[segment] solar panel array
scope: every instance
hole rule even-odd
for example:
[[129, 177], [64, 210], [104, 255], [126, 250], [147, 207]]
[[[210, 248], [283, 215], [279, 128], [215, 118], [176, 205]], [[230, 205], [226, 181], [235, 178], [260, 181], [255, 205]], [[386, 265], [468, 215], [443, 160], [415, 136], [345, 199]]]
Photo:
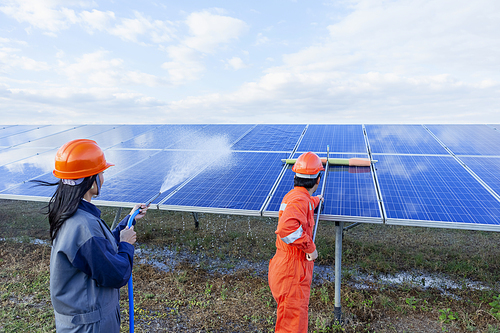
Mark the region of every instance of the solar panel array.
[[498, 125], [350, 125], [207, 124], [203, 125], [106, 125], [54, 126], [14, 125], [0, 126], [0, 198], [11, 199], [48, 201], [54, 191], [53, 187], [34, 186], [33, 180], [57, 181], [52, 172], [56, 150], [68, 141], [79, 138], [94, 139], [105, 152], [107, 160], [116, 165], [105, 172], [105, 181], [101, 194], [94, 202], [101, 205], [127, 207], [143, 202], [162, 192], [152, 204], [158, 209], [260, 216], [277, 216], [282, 197], [293, 188], [293, 172], [281, 159], [298, 157], [303, 152], [312, 151], [325, 158], [329, 145], [330, 157], [343, 158], [361, 157], [375, 160], [371, 167], [330, 166], [325, 187], [325, 204], [321, 216], [322, 220], [375, 223], [500, 231], [500, 131]]

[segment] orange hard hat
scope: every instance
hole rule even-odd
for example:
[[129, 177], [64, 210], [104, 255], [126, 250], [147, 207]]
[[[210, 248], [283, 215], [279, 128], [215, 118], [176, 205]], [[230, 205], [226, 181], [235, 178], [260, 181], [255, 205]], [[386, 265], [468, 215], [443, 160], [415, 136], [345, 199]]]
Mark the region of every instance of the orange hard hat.
[[292, 169], [296, 174], [297, 177], [302, 178], [316, 178], [319, 174], [324, 168], [321, 160], [317, 154], [311, 152], [307, 152], [299, 156], [294, 165]]
[[55, 168], [53, 171], [54, 176], [61, 179], [76, 179], [83, 178], [95, 175], [114, 165], [110, 163], [106, 162], [103, 151], [100, 148], [95, 141], [87, 139], [77, 139], [64, 144], [57, 152], [55, 158]]

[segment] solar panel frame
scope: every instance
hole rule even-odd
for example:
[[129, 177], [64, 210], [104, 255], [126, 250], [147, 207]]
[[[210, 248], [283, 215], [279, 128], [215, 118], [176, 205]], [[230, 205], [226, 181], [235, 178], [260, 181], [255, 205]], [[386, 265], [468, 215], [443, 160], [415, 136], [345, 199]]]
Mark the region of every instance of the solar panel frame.
[[[281, 202], [285, 184], [290, 184], [293, 173], [278, 160], [307, 151], [315, 151], [323, 157], [329, 144], [332, 156], [353, 157], [371, 157], [380, 160], [373, 165], [369, 174], [349, 174], [349, 167], [337, 167], [327, 177], [326, 198], [330, 197], [337, 204], [342, 201], [354, 202], [361, 197], [356, 207], [338, 214], [326, 207], [325, 214], [320, 215], [320, 220], [375, 223], [495, 231], [500, 231], [500, 227], [496, 222], [500, 200], [499, 159], [500, 125], [343, 125], [217, 124], [176, 125], [160, 124], [156, 125], [127, 125], [29, 126], [23, 127], [11, 126], [0, 128], [0, 139], [12, 136], [15, 144], [0, 150], [0, 176], [0, 198], [39, 201], [48, 201], [55, 188], [31, 187], [30, 179], [56, 180], [51, 173], [55, 149], [67, 141], [84, 136], [97, 141], [105, 151], [106, 158], [117, 165], [106, 171], [102, 195], [91, 202], [101, 205], [121, 207], [131, 207], [150, 198], [157, 193], [161, 178], [158, 174], [165, 171], [165, 156], [194, 154], [197, 150], [190, 140], [196, 133], [207, 138], [226, 135], [232, 156], [240, 156], [238, 166], [228, 169], [239, 174], [237, 179], [230, 182], [232, 188], [213, 192], [208, 188], [206, 176], [210, 169], [198, 168], [193, 176], [176, 186], [156, 200], [154, 208], [171, 210], [259, 216], [277, 216], [275, 200]], [[442, 209], [445, 213], [435, 210], [429, 202], [428, 209], [434, 209], [434, 217], [407, 216], [403, 218], [395, 213], [392, 205], [399, 202], [390, 197], [390, 192], [413, 187], [423, 188], [420, 198], [428, 200], [425, 193], [437, 193], [443, 196]], [[479, 216], [472, 224], [456, 218], [442, 218], [447, 214], [460, 216], [453, 200], [436, 190], [425, 192], [433, 188], [440, 190], [445, 187], [444, 193], [461, 192], [461, 202], [473, 201], [471, 211]], [[417, 161], [426, 161], [423, 165], [432, 170], [434, 180], [425, 171], [409, 183], [399, 180], [387, 180], [387, 173], [398, 174], [398, 168], [414, 168]], [[171, 204], [170, 200], [192, 194], [197, 187], [203, 189], [203, 196], [220, 196], [215, 202], [195, 203], [186, 200]], [[253, 187], [258, 186], [260, 193], [252, 193], [252, 182], [248, 183], [251, 161], [255, 164], [257, 160], [262, 161], [258, 171], [267, 174], [254, 182]], [[438, 176], [445, 171], [450, 174], [447, 179], [451, 186]], [[414, 197], [399, 199], [411, 205]], [[364, 200], [371, 202], [365, 209], [360, 203]], [[8, 171], [24, 167], [24, 173]], [[159, 177], [157, 181], [148, 180], [147, 175]], [[114, 196], [120, 190], [129, 196]], [[343, 192], [334, 187], [351, 187]], [[465, 182], [470, 189], [463, 188], [459, 181]], [[141, 189], [142, 183], [149, 183], [146, 189]], [[479, 134], [470, 131], [479, 127]], [[375, 213], [375, 201], [380, 212]], [[443, 129], [454, 134], [447, 136]], [[386, 163], [392, 159], [400, 163]], [[356, 176], [363, 181], [356, 184]], [[354, 136], [355, 143], [347, 141]], [[360, 150], [355, 155], [351, 150]], [[255, 158], [240, 158], [251, 155]], [[480, 146], [482, 140], [488, 144]], [[455, 137], [461, 138], [453, 143]]]

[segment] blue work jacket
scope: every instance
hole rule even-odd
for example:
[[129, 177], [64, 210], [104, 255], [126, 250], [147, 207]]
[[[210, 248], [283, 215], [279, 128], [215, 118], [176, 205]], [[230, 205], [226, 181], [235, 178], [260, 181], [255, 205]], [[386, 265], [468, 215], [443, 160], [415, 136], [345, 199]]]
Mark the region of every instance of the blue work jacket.
[[91, 203], [82, 200], [76, 213], [65, 221], [58, 232], [52, 246], [50, 265], [50, 288], [52, 304], [55, 312], [56, 328], [57, 333], [96, 332], [116, 333], [120, 331], [119, 288], [127, 284], [132, 271], [134, 250], [134, 246], [125, 242], [120, 242], [120, 231], [126, 227], [129, 216], [125, 217], [112, 232], [107, 225], [100, 217], [101, 211]]

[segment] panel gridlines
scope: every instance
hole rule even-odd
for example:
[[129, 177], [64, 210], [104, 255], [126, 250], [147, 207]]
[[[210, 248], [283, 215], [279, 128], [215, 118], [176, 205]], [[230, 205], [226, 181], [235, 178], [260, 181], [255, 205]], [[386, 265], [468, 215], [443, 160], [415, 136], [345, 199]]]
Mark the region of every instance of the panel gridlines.
[[483, 187], [451, 156], [417, 156], [377, 155], [377, 173], [383, 202], [388, 219], [395, 219], [470, 223], [491, 224], [500, 224], [500, 203]]
[[485, 125], [425, 125], [433, 133], [456, 155], [481, 155], [500, 156], [500, 132], [489, 126]]
[[278, 153], [234, 152], [231, 155], [231, 162], [226, 165], [222, 165], [204, 170], [191, 181], [181, 188], [172, 196], [165, 201], [162, 205], [186, 206], [220, 208], [247, 210], [259, 211], [271, 189], [282, 168], [281, 159], [283, 155]]
[[[121, 202], [131, 205], [145, 201], [157, 193], [177, 154], [189, 154], [191, 138], [197, 134], [209, 137], [220, 135], [227, 137], [233, 151], [231, 155], [234, 163], [221, 170], [210, 169], [200, 165], [192, 166], [200, 173], [177, 191], [176, 185], [154, 202], [164, 201], [159, 207], [199, 207], [201, 212], [216, 209], [260, 211], [283, 167], [282, 158], [287, 158], [296, 146], [298, 152], [315, 151], [323, 155], [328, 144], [331, 152], [356, 153], [340, 155], [345, 158], [354, 156], [368, 157], [362, 125], [208, 125], [115, 125], [47, 126], [0, 126], [0, 138], [7, 146], [0, 146], [1, 167], [0, 194], [1, 198], [38, 196], [47, 198], [52, 195], [54, 188], [34, 187], [26, 181], [33, 179], [55, 180], [51, 173], [55, 150], [69, 140], [84, 137], [95, 139], [105, 151], [106, 158], [117, 165], [107, 170], [100, 200], [105, 203]], [[387, 221], [396, 224], [402, 221], [428, 226], [419, 221], [437, 222], [438, 227], [453, 227], [444, 222], [488, 225], [500, 225], [499, 201], [489, 192], [440, 145], [439, 140], [445, 145], [496, 193], [500, 192], [499, 169], [500, 132], [492, 125], [366, 125], [367, 139], [378, 162], [374, 164]], [[356, 172], [350, 167], [331, 167], [326, 190], [327, 201], [323, 213], [327, 217], [369, 218], [364, 222], [378, 222], [381, 218], [373, 173]], [[283, 197], [293, 186], [293, 172], [286, 170], [267, 208], [267, 212], [276, 212]], [[482, 227], [470, 226], [476, 230]], [[303, 132], [304, 136], [297, 146]]]
[[448, 153], [430, 133], [421, 125], [365, 125], [366, 130], [372, 154], [380, 153], [391, 154], [437, 154], [448, 155]]
[[[326, 179], [325, 194], [325, 203], [321, 214], [333, 216], [364, 217], [381, 219], [381, 213], [379, 207], [375, 188], [371, 172], [369, 167], [360, 167], [331, 165]], [[290, 165], [286, 170], [266, 210], [269, 212], [278, 212], [282, 199], [289, 191], [293, 189], [294, 179], [294, 173]], [[330, 158], [347, 158], [358, 157], [367, 158], [367, 155], [330, 154]], [[322, 187], [325, 174], [324, 173], [319, 186], [313, 195], [317, 195], [321, 194]], [[326, 154], [320, 154], [320, 157], [326, 157]], [[298, 157], [297, 153], [294, 158]]]
[[362, 126], [360, 125], [309, 125], [297, 149], [298, 152], [305, 152], [309, 151], [316, 152], [326, 152], [329, 145], [331, 152], [356, 153], [366, 153], [367, 151]]

